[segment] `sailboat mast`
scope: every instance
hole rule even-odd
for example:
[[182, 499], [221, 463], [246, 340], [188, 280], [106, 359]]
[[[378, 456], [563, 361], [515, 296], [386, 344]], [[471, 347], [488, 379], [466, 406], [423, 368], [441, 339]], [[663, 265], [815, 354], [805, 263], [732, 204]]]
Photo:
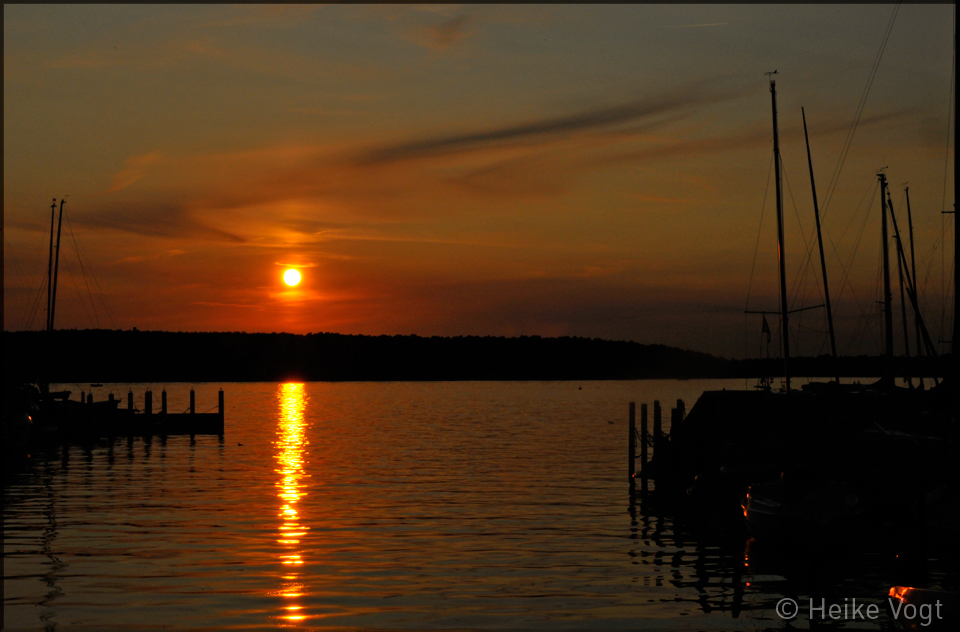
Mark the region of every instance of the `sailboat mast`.
[[891, 292], [888, 247], [888, 230], [886, 190], [887, 186], [885, 175], [881, 171], [878, 175], [881, 188], [882, 224], [882, 246], [884, 306], [885, 348], [884, 353], [886, 360], [884, 370], [884, 377], [888, 382], [892, 380], [893, 335], [892, 326], [892, 296]]
[[[803, 121], [810, 176], [817, 233], [824, 289], [825, 301], [832, 355], [835, 361], [837, 357], [834, 328], [825, 261], [824, 248], [822, 238], [820, 218], [815, 183], [812, 161], [804, 109], [801, 108]], [[839, 376], [836, 379], [839, 384]]]
[[47, 287], [46, 330], [50, 330], [51, 299], [52, 295], [53, 267], [53, 246], [54, 224], [56, 208], [56, 198], [53, 198], [51, 209], [51, 226], [50, 231], [48, 264]]
[[[927, 354], [934, 357], [937, 356], [936, 349], [925, 325], [919, 309], [919, 305], [917, 291], [913, 285], [909, 276], [905, 278], [908, 298], [910, 298], [914, 312], [919, 320], [920, 329], [923, 343], [926, 346]], [[893, 226], [895, 238], [902, 240], [895, 215], [893, 211], [892, 201], [888, 193], [887, 198], [887, 205], [890, 210], [890, 217]], [[907, 264], [903, 251], [898, 251], [898, 255], [901, 259], [901, 262], [906, 270]], [[937, 377], [934, 377], [934, 381], [938, 383]]]
[[[909, 187], [905, 187], [906, 203], [907, 208], [909, 241], [911, 252], [911, 267], [908, 275], [912, 280], [912, 284], [915, 291], [918, 289], [917, 282], [915, 260], [914, 235], [912, 221], [912, 216], [909, 195]], [[918, 348], [918, 357], [923, 355], [922, 351], [920, 327], [920, 321], [916, 312], [914, 312], [915, 336]]]
[[[910, 351], [907, 321], [907, 308], [905, 300], [904, 285], [904, 264], [905, 258], [903, 254], [903, 246], [899, 235], [895, 236], [898, 254], [898, 271], [901, 306], [904, 340], [904, 354], [908, 359], [910, 356]], [[912, 389], [912, 377], [907, 369], [906, 379], [909, 381]]]
[[782, 334], [784, 349], [784, 375], [786, 392], [790, 391], [789, 357], [790, 357], [789, 346], [788, 312], [785, 273], [783, 211], [782, 206], [781, 175], [776, 99], [775, 79], [770, 78], [770, 90], [772, 97], [773, 131], [775, 172], [777, 217], [778, 227], [778, 246], [780, 289]]
[[61, 199], [59, 213], [59, 217], [57, 229], [56, 252], [54, 266], [53, 282], [51, 306], [49, 316], [48, 330], [52, 331], [54, 328], [54, 322], [56, 302], [60, 245], [61, 239], [63, 208], [66, 199]]

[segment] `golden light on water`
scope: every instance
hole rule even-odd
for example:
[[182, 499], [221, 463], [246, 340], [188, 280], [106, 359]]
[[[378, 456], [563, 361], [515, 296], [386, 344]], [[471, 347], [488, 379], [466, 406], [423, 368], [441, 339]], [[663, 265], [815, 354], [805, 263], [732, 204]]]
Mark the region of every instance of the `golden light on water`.
[[[282, 577], [284, 584], [278, 595], [287, 600], [282, 607], [280, 618], [293, 624], [309, 618], [299, 612], [304, 608], [300, 603], [288, 601], [302, 597], [304, 587], [294, 569], [304, 563], [299, 546], [301, 542], [300, 538], [307, 535], [309, 528], [300, 522], [300, 513], [296, 507], [305, 494], [302, 480], [308, 476], [304, 470], [306, 451], [306, 427], [304, 416], [306, 398], [304, 383], [288, 383], [280, 385], [278, 393], [279, 407], [277, 438], [276, 442], [278, 469], [277, 495], [280, 501], [278, 516], [280, 520], [276, 542], [282, 546], [278, 559], [285, 569]], [[292, 284], [285, 278], [290, 285], [295, 285], [300, 279], [297, 272], [297, 280]], [[288, 273], [297, 271], [288, 269]]]

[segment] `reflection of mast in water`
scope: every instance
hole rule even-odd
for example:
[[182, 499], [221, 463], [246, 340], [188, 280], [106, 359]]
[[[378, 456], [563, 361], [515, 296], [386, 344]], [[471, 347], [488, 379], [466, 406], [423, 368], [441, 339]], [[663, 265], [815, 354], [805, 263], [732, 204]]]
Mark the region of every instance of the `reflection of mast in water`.
[[305, 384], [290, 383], [280, 385], [278, 396], [280, 404], [276, 458], [280, 467], [276, 471], [281, 477], [276, 484], [281, 501], [279, 535], [277, 542], [283, 546], [279, 559], [283, 565], [282, 578], [285, 584], [278, 594], [284, 598], [283, 610], [280, 618], [290, 622], [298, 622], [306, 619], [299, 599], [303, 594], [303, 585], [300, 581], [299, 569], [303, 562], [300, 540], [307, 532], [309, 528], [302, 524], [298, 509], [299, 500], [305, 495], [301, 488], [301, 479], [305, 477], [304, 468], [306, 446], [304, 413], [305, 403]]
[[[44, 608], [39, 615], [46, 631], [51, 632], [56, 629], [57, 622], [52, 620], [56, 615], [56, 611], [52, 606], [52, 602], [64, 594], [62, 588], [57, 585], [61, 572], [70, 566], [61, 560], [53, 553], [52, 544], [58, 534], [58, 526], [54, 507], [55, 503], [55, 493], [51, 486], [51, 478], [48, 461], [45, 468], [44, 477], [44, 486], [48, 500], [48, 505], [43, 513], [48, 522], [42, 533], [40, 552], [50, 560], [48, 571], [41, 578], [49, 590], [36, 605]], [[64, 445], [62, 456], [62, 471], [65, 478], [68, 463], [68, 448]]]

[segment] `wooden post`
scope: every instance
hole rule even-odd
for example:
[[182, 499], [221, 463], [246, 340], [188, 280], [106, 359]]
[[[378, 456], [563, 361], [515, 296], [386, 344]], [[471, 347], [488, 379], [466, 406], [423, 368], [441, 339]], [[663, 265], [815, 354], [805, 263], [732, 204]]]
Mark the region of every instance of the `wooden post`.
[[164, 388], [161, 394], [161, 414], [167, 414], [167, 394]]
[[190, 400], [189, 411], [192, 416], [195, 412], [195, 391], [191, 388], [190, 395]]
[[635, 412], [635, 402], [629, 402], [628, 430], [629, 434], [628, 439], [628, 478], [631, 488], [634, 486], [636, 449], [636, 435]]
[[133, 402], [133, 396], [132, 389], [128, 392], [127, 401], [127, 408], [129, 411], [133, 411], [134, 407]]
[[87, 402], [88, 404], [92, 404], [93, 402], [93, 394], [91, 391], [87, 396]]
[[145, 405], [144, 411], [146, 415], [152, 415], [152, 391], [146, 391], [145, 394], [144, 407]]
[[218, 391], [218, 402], [219, 418], [219, 435], [222, 440], [224, 429], [224, 416], [225, 412], [224, 395], [222, 388]]
[[662, 441], [661, 437], [662, 433], [662, 426], [661, 409], [659, 400], [654, 400], [653, 425], [653, 450], [654, 456], [658, 458], [658, 467], [662, 467], [662, 453], [661, 451]]
[[641, 477], [644, 491], [646, 491], [648, 452], [648, 408], [645, 402], [641, 406]]
[[81, 404], [86, 403], [86, 395], [84, 391], [81, 391], [80, 396], [80, 402]]

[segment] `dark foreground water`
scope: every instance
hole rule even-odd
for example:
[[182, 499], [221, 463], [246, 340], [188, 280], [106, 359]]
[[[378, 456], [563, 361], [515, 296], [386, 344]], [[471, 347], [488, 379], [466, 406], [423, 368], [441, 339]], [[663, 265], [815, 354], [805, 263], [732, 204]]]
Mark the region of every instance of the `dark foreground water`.
[[[216, 404], [216, 390], [223, 385], [226, 402], [226, 437], [119, 438], [38, 453], [4, 485], [4, 622], [7, 629], [317, 629], [321, 628], [509, 630], [764, 629], [785, 627], [773, 608], [782, 596], [803, 597], [803, 586], [745, 556], [744, 535], [706, 522], [685, 523], [649, 502], [631, 503], [626, 477], [627, 403], [685, 400], [689, 409], [705, 388], [743, 388], [743, 381], [632, 381], [624, 382], [197, 384], [198, 411]], [[850, 594], [880, 605], [886, 587], [881, 578], [855, 567], [839, 578]], [[167, 384], [171, 412], [186, 409], [190, 384]], [[98, 400], [111, 392], [125, 400], [128, 384], [95, 389]], [[151, 387], [158, 402], [161, 385], [132, 385], [138, 403]], [[886, 613], [865, 627], [891, 627]], [[802, 616], [793, 627], [808, 627]]]

